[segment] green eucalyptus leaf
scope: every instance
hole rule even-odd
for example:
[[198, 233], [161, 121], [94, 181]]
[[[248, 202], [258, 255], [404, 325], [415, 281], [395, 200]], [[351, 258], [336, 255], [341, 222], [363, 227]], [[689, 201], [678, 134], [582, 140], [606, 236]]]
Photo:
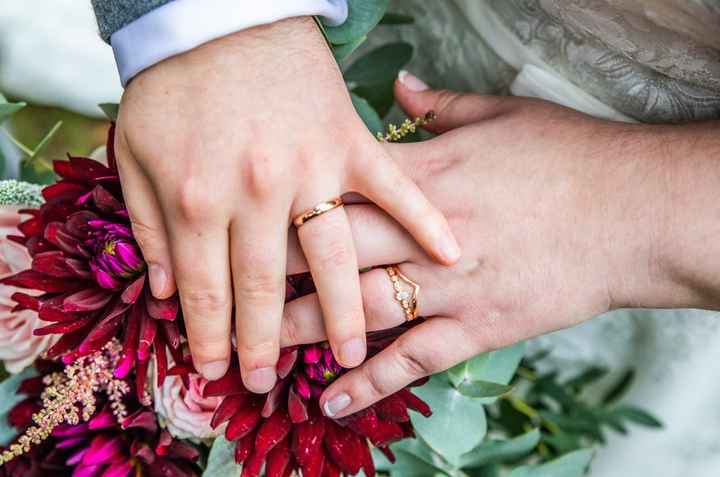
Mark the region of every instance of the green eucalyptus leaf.
[[8, 102], [6, 98], [0, 93], [0, 123], [1, 123], [20, 110], [24, 108], [27, 104], [23, 102], [12, 103]]
[[33, 377], [36, 373], [33, 368], [28, 368], [18, 374], [13, 375], [4, 380], [0, 384], [0, 445], [6, 446], [17, 436], [18, 431], [7, 422], [7, 416], [9, 412], [14, 406], [26, 397], [22, 394], [17, 393], [18, 388], [22, 381], [28, 378]]
[[372, 50], [352, 63], [344, 72], [344, 78], [351, 88], [362, 86], [371, 86], [393, 82], [404, 65], [412, 59], [413, 47], [409, 43], [401, 42], [387, 44]]
[[432, 377], [426, 385], [414, 389], [414, 393], [430, 405], [433, 410], [433, 417], [427, 418], [413, 413], [411, 417], [416, 433], [423, 438], [432, 449], [452, 464], [457, 463], [462, 455], [474, 448], [481, 442], [487, 432], [487, 423], [484, 409], [479, 400], [462, 395], [450, 385], [446, 373], [441, 373]]
[[396, 459], [395, 463], [389, 462], [383, 453], [373, 448], [373, 457], [376, 469], [384, 473], [388, 473], [393, 477], [433, 477], [439, 474], [446, 475], [444, 471], [426, 460], [415, 454], [393, 445], [393, 451], [395, 455]]
[[521, 342], [514, 345], [491, 352], [481, 354], [469, 360], [454, 367], [448, 372], [452, 383], [457, 386], [464, 381], [488, 381], [503, 384], [508, 384], [516, 372], [524, 353], [524, 343]]
[[572, 415], [566, 415], [545, 410], [541, 410], [539, 413], [542, 418], [562, 429], [563, 431], [574, 434], [585, 434], [592, 437], [598, 441], [603, 442], [605, 440], [603, 435], [600, 422], [593, 414], [588, 412], [584, 413], [576, 413]]
[[618, 406], [612, 410], [612, 414], [623, 419], [627, 420], [646, 427], [657, 428], [662, 428], [663, 426], [661, 421], [649, 413], [639, 408], [632, 406]]
[[508, 477], [581, 477], [586, 474], [593, 456], [593, 450], [584, 449], [567, 454], [559, 458], [545, 464], [537, 465], [530, 465], [516, 468], [508, 474]]
[[227, 440], [224, 436], [220, 436], [214, 441], [209, 453], [207, 465], [203, 473], [203, 477], [239, 477], [243, 468], [235, 462], [234, 457], [235, 443]]
[[384, 130], [384, 126], [382, 121], [378, 114], [368, 102], [368, 101], [352, 93], [351, 96], [352, 103], [358, 114], [367, 126], [371, 133], [375, 134]]
[[98, 105], [100, 108], [110, 121], [116, 121], [118, 116], [119, 110], [119, 104], [115, 103], [101, 103]]
[[500, 397], [510, 392], [513, 388], [512, 386], [486, 381], [476, 380], [478, 381], [463, 381], [456, 386], [457, 390], [464, 395], [475, 398], [495, 398]]
[[460, 468], [470, 468], [483, 467], [490, 464], [514, 461], [529, 454], [539, 443], [541, 436], [539, 429], [535, 429], [531, 431], [514, 438], [506, 440], [491, 440], [484, 442], [470, 452], [463, 455], [460, 462]]
[[380, 24], [385, 25], [399, 25], [410, 24], [414, 23], [414, 16], [404, 14], [391, 12], [387, 12], [381, 19]]
[[380, 21], [384, 15], [389, 5], [389, 0], [348, 0], [348, 18], [344, 23], [338, 26], [332, 26], [324, 25], [325, 36], [332, 45], [341, 45], [354, 42], [359, 38], [367, 35]]
[[356, 50], [367, 38], [367, 36], [362, 36], [351, 42], [346, 44], [334, 46], [332, 49], [336, 60], [339, 62], [346, 58]]
[[51, 141], [57, 133], [62, 126], [63, 122], [59, 120], [53, 127], [37, 145], [33, 150], [31, 155], [29, 159], [32, 160], [38, 158], [45, 150]]
[[392, 107], [395, 101], [394, 92], [394, 81], [389, 81], [387, 83], [364, 87], [356, 87], [352, 92], [366, 100], [377, 112], [381, 117], [385, 117]]

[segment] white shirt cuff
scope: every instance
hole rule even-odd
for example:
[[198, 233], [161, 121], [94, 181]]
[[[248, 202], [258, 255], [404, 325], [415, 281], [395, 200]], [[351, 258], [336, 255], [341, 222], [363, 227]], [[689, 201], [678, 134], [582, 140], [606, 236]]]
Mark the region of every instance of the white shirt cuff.
[[317, 15], [322, 16], [328, 25], [338, 25], [344, 23], [348, 13], [347, 0], [264, 0], [251, 2], [239, 0], [173, 0], [139, 18], [112, 34], [110, 39], [123, 87], [133, 77], [143, 70], [167, 58], [190, 50], [204, 43], [241, 30], [293, 17]]

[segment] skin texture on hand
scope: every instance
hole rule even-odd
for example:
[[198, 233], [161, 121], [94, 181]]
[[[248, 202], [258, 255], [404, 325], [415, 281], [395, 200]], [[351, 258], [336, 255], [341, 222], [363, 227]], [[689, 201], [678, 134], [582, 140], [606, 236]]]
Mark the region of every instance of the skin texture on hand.
[[[486, 97], [427, 90], [413, 81], [411, 89], [398, 82], [395, 94], [410, 117], [432, 109], [439, 118], [430, 127], [441, 136], [423, 143], [388, 145], [388, 150], [446, 216], [463, 249], [463, 257], [452, 267], [440, 267], [428, 260], [403, 230], [373, 205], [355, 205], [348, 208], [361, 267], [397, 263], [400, 270], [421, 286], [419, 312], [428, 319], [400, 336], [392, 345], [331, 385], [321, 399], [326, 414], [337, 418], [353, 413], [418, 379], [446, 369], [477, 354], [579, 323], [596, 315], [617, 307], [720, 307], [720, 273], [712, 269], [720, 256], [720, 245], [706, 243], [720, 233], [720, 225], [715, 198], [720, 184], [720, 141], [717, 137], [717, 123], [693, 126], [646, 126], [604, 122], [550, 103], [530, 99]], [[368, 330], [386, 329], [406, 320], [383, 268], [363, 273], [361, 280]], [[320, 341], [324, 338], [317, 296], [307, 295], [286, 305], [282, 345]], [[287, 271], [294, 274], [307, 269], [299, 249], [292, 242]]]
[[[458, 259], [460, 252], [447, 223], [366, 129], [354, 110], [337, 65], [312, 19], [298, 18], [239, 32], [159, 63], [134, 78], [122, 99], [117, 126], [118, 165], [134, 231], [147, 262], [154, 295], [165, 298], [178, 288], [194, 364], [207, 379], [217, 379], [226, 372], [231, 350], [231, 311], [234, 298], [238, 352], [244, 383], [252, 391], [265, 392], [274, 386], [285, 285], [288, 226], [292, 218], [315, 205], [348, 192], [359, 192], [399, 220], [422, 246], [438, 260], [449, 265]], [[298, 230], [298, 237], [318, 287], [328, 335], [338, 361], [351, 368], [365, 359], [364, 322], [357, 261], [350, 226], [342, 207], [309, 221]]]

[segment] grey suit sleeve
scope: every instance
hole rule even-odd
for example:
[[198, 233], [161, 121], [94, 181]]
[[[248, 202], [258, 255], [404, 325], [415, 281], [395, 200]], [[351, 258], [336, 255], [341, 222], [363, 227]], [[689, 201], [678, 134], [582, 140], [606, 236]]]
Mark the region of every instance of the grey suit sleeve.
[[112, 34], [147, 13], [173, 0], [91, 0], [95, 13], [100, 33], [104, 41], [109, 42]]

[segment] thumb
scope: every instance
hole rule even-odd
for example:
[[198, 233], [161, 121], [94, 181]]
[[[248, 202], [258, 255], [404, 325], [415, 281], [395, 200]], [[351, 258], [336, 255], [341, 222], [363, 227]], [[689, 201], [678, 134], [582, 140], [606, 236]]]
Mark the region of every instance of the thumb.
[[476, 122], [493, 118], [506, 111], [510, 98], [506, 97], [468, 94], [447, 90], [433, 90], [425, 82], [408, 72], [403, 70], [399, 74], [394, 86], [395, 97], [399, 105], [410, 118], [421, 116], [430, 111], [435, 111], [436, 119], [424, 128], [436, 133], [441, 133]]

